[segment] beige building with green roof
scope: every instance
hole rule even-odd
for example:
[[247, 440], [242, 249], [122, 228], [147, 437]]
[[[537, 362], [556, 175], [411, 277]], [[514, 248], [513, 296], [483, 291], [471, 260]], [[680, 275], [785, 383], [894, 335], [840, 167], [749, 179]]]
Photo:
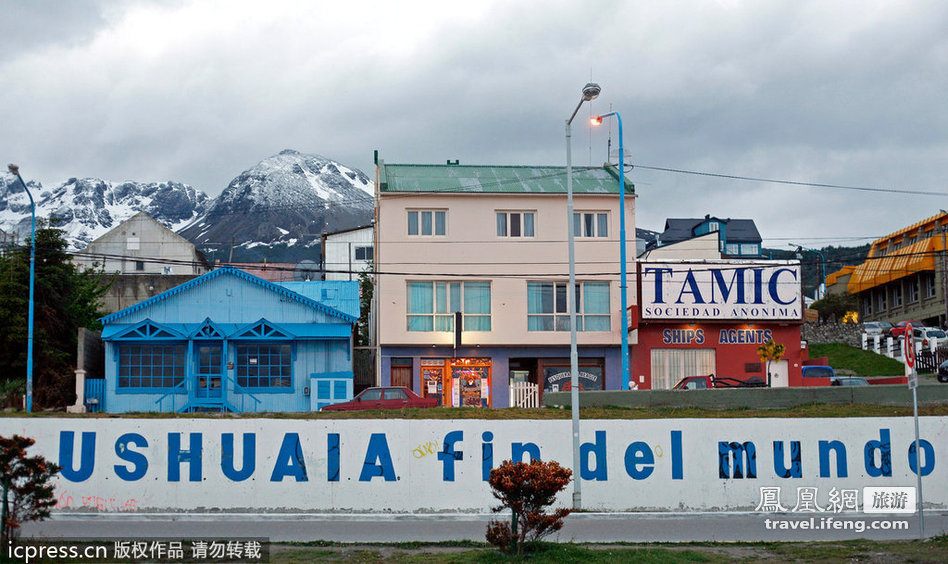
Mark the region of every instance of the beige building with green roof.
[[[534, 383], [543, 391], [568, 389], [570, 332], [568, 303], [567, 182], [565, 166], [470, 166], [451, 161], [443, 165], [388, 164], [378, 159], [376, 186], [376, 241], [375, 264], [380, 377], [382, 385], [404, 385], [424, 396], [438, 396], [444, 405], [509, 406], [511, 383]], [[575, 167], [573, 180], [577, 318], [581, 381], [584, 389], [617, 389], [621, 388], [620, 348], [622, 323], [619, 278], [619, 177], [614, 167]], [[626, 180], [626, 232], [635, 234], [634, 187]], [[636, 304], [634, 246], [628, 257], [629, 287], [628, 304]], [[460, 320], [460, 331], [455, 331], [456, 315]], [[633, 330], [629, 340], [634, 345], [637, 336]]]

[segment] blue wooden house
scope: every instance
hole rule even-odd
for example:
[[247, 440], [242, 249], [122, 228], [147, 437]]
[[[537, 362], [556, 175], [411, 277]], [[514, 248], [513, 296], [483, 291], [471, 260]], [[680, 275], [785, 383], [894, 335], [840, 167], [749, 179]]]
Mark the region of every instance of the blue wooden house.
[[350, 400], [353, 394], [352, 351], [353, 326], [359, 315], [358, 282], [334, 281], [272, 283], [232, 267], [224, 267], [102, 318], [105, 349], [105, 375], [104, 412], [195, 411], [276, 412], [319, 410], [323, 405]]

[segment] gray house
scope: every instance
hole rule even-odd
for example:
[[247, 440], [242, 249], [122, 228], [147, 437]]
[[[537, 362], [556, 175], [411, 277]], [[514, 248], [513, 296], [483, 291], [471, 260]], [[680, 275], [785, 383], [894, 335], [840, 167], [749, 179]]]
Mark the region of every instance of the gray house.
[[79, 269], [95, 267], [115, 276], [109, 291], [103, 298], [103, 307], [109, 314], [149, 298], [203, 274], [209, 271], [207, 261], [191, 242], [174, 232], [143, 212], [139, 212], [113, 229], [91, 242], [86, 248], [74, 253], [73, 261]]

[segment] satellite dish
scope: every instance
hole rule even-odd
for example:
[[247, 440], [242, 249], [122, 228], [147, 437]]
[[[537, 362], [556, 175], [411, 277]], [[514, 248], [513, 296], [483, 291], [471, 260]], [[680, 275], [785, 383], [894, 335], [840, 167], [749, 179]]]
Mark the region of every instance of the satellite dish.
[[314, 281], [322, 279], [322, 271], [318, 263], [312, 260], [307, 259], [299, 262], [296, 266], [293, 273], [294, 279], [296, 281]]

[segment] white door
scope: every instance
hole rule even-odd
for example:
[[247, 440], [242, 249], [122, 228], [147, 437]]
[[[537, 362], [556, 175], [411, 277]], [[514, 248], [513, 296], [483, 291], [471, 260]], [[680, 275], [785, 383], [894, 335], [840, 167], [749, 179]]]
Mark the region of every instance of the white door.
[[651, 389], [670, 389], [682, 378], [689, 376], [705, 376], [715, 373], [715, 349], [651, 349]]
[[772, 361], [769, 363], [770, 371], [770, 387], [789, 387], [789, 375], [788, 360], [781, 360], [779, 361]]

